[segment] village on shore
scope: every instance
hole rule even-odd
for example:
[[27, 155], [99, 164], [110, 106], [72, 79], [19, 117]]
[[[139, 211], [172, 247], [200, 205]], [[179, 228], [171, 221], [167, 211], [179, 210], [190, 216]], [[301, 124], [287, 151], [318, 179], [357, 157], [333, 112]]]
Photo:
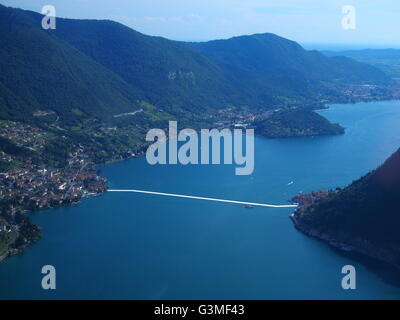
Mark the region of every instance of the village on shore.
[[[96, 195], [105, 192], [107, 188], [107, 180], [100, 176], [84, 147], [78, 145], [73, 151], [68, 154], [67, 165], [61, 168], [49, 166], [39, 160], [32, 160], [28, 155], [16, 156], [11, 153], [0, 152], [0, 160], [3, 165], [12, 164], [9, 170], [0, 173], [0, 261], [10, 254], [14, 254], [19, 252], [30, 243], [36, 241], [40, 236], [40, 230], [26, 218], [25, 212], [30, 211], [49, 208], [76, 203], [83, 198]], [[42, 149], [49, 138], [47, 133], [39, 128], [17, 122], [3, 121], [0, 126], [0, 138], [6, 138], [17, 146], [25, 149], [36, 150]]]

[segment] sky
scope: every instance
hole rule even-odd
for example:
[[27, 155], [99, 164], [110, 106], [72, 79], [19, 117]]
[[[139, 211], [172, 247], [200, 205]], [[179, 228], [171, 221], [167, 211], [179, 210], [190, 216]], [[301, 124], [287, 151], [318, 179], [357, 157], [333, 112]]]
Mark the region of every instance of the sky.
[[[225, 38], [248, 34], [271, 32], [292, 40], [297, 41], [311, 48], [316, 47], [330, 49], [338, 48], [338, 44], [351, 48], [378, 47], [400, 47], [400, 37], [398, 36], [400, 28], [400, 0], [394, 0], [229, 0], [68, 0], [0, 0], [1, 4], [40, 12], [44, 5], [52, 5], [56, 8], [57, 16], [70, 18], [109, 19], [117, 21], [145, 34], [161, 36], [174, 40], [201, 41]], [[356, 19], [355, 29], [344, 29], [342, 25], [343, 14], [341, 9], [347, 5], [354, 6]]]

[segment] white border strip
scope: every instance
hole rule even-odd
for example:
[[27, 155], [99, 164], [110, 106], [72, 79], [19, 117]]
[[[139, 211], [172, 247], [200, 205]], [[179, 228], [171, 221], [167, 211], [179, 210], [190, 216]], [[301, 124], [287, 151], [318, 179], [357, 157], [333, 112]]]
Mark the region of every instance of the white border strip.
[[133, 190], [122, 190], [110, 189], [109, 192], [130, 192], [137, 193], [152, 194], [166, 196], [174, 197], [187, 198], [201, 200], [220, 202], [231, 203], [247, 205], [256, 206], [268, 207], [277, 208], [295, 208], [299, 206], [295, 204], [291, 205], [277, 205], [267, 204], [248, 202], [221, 199], [204, 197], [194, 196], [175, 194], [166, 193], [149, 191], [131, 189]]

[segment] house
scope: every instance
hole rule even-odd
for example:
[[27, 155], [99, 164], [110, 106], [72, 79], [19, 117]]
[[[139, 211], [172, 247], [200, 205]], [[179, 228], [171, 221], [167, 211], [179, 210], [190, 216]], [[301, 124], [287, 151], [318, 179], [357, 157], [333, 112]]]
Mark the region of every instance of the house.
[[10, 226], [6, 225], [0, 225], [0, 232], [6, 232], [8, 233], [12, 231]]

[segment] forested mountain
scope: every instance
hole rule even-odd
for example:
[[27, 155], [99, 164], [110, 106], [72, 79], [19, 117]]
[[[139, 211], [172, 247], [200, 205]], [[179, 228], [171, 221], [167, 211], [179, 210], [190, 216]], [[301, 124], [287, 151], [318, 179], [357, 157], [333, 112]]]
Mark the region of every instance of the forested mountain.
[[400, 184], [400, 150], [398, 150], [380, 167], [344, 189], [328, 193], [321, 197], [317, 197], [311, 202], [309, 196], [300, 197], [300, 203], [302, 198], [306, 200], [294, 216], [294, 220], [298, 228], [307, 233], [329, 242], [334, 245], [349, 248], [386, 262], [400, 268], [400, 213], [399, 206]]
[[2, 76], [0, 83], [2, 106], [1, 110], [6, 117], [10, 115], [19, 117], [22, 110], [29, 111], [25, 116], [31, 115], [34, 109], [51, 109], [61, 113], [62, 117], [74, 117], [74, 113], [67, 115], [68, 111], [77, 109], [103, 119], [113, 115], [138, 109], [137, 100], [144, 100], [178, 115], [184, 109], [195, 114], [203, 111], [208, 108], [221, 108], [230, 105], [262, 106], [272, 104], [273, 98], [267, 93], [255, 94], [255, 90], [235, 77], [222, 65], [181, 43], [158, 37], [147, 36], [115, 22], [110, 21], [57, 19], [57, 30], [42, 30], [41, 25], [42, 15], [32, 12], [0, 6], [1, 34], [0, 68]]
[[94, 61], [81, 52], [66, 43], [59, 40], [41, 28], [39, 16], [22, 10], [12, 9], [0, 5], [0, 117], [5, 118], [15, 118], [29, 120], [32, 116], [33, 111], [40, 109], [54, 109], [65, 119], [71, 114], [71, 110], [78, 109], [88, 114], [105, 118], [114, 113], [132, 111], [135, 107], [135, 101], [139, 95], [136, 90], [125, 82], [117, 75]]
[[194, 115], [229, 106], [268, 109], [278, 105], [309, 104], [316, 103], [324, 98], [333, 100], [341, 95], [334, 87], [348, 83], [363, 83], [380, 84], [389, 82], [388, 77], [377, 69], [345, 58], [328, 58], [316, 52], [306, 51], [296, 43], [270, 34], [248, 36], [202, 43], [185, 43], [144, 35], [118, 23], [110, 21], [64, 19], [57, 18], [57, 30], [42, 30], [41, 25], [42, 16], [37, 13], [0, 6], [0, 117], [5, 118], [29, 119], [33, 111], [39, 109], [55, 110], [62, 120], [78, 118], [82, 114], [96, 117], [102, 120], [110, 119], [113, 115], [139, 110], [139, 101], [146, 101], [176, 116], [183, 112]]
[[317, 51], [308, 51], [303, 48], [297, 43], [270, 33], [256, 34], [248, 36], [240, 36], [225, 40], [217, 40], [200, 43], [192, 43], [191, 46], [200, 50], [212, 57], [231, 65], [235, 65], [254, 72], [260, 73], [267, 77], [272, 75], [276, 76], [280, 75], [282, 80], [286, 78], [305, 82], [316, 81], [339, 83], [388, 83], [388, 77], [381, 71], [375, 68], [344, 57], [338, 57], [330, 58], [325, 56]]
[[142, 91], [149, 102], [155, 105], [162, 106], [168, 110], [183, 108], [196, 112], [198, 108], [209, 107], [220, 108], [230, 104], [242, 104], [260, 103], [244, 90], [238, 90], [240, 84], [239, 80], [234, 78], [225, 70], [223, 66], [201, 53], [189, 48], [181, 43], [158, 37], [147, 36], [115, 22], [109, 21], [78, 20], [59, 19], [58, 28], [53, 32], [58, 38], [69, 43], [94, 60], [116, 73], [128, 83], [138, 88]]

